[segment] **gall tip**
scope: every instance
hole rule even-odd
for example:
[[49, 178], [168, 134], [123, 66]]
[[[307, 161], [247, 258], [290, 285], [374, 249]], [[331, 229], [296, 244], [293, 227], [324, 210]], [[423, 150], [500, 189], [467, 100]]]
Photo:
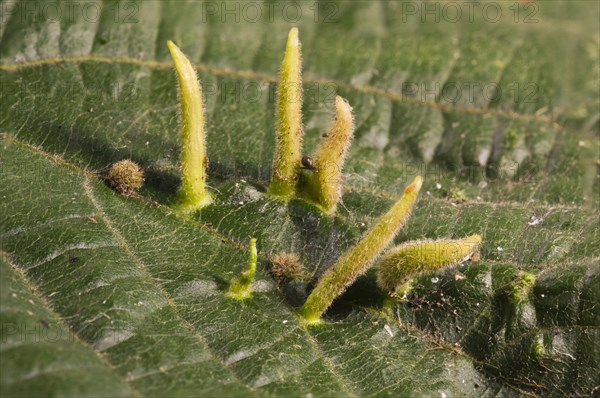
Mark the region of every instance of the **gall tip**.
[[299, 46], [299, 33], [297, 28], [295, 27], [294, 27], [290, 29], [288, 36], [288, 46], [297, 47]]
[[189, 65], [191, 69], [191, 64], [185, 55], [181, 50], [175, 43], [170, 40], [167, 40], [167, 45], [172, 58], [176, 69], [178, 73], [186, 72], [185, 68]]
[[177, 45], [172, 41], [168, 39], [166, 43], [172, 56], [174, 56], [176, 52], [177, 53], [181, 52], [181, 51]]
[[407, 193], [405, 194], [416, 192], [417, 194], [420, 190], [422, 186], [423, 182], [423, 180], [421, 176], [417, 176], [410, 185], [406, 187], [404, 192]]
[[344, 115], [344, 119], [352, 120], [353, 116], [352, 115], [352, 108], [346, 100], [340, 96], [336, 96], [335, 102], [336, 110], [336, 114], [339, 115]]

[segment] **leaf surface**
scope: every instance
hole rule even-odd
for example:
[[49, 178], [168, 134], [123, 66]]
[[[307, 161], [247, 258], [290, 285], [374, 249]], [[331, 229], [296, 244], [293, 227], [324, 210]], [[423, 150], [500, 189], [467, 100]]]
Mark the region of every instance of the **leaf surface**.
[[[301, 200], [277, 203], [266, 196], [274, 147], [274, 112], [277, 72], [290, 23], [275, 5], [273, 18], [235, 22], [207, 12], [208, 3], [154, 2], [94, 2], [103, 12], [92, 22], [79, 13], [58, 22], [26, 16], [22, 3], [7, 2], [7, 17], [0, 18], [1, 248], [2, 395], [273, 396], [400, 396], [590, 395], [600, 387], [600, 318], [598, 130], [598, 5], [584, 2], [535, 3], [537, 23], [521, 22], [531, 7], [521, 4], [518, 24], [510, 4], [503, 4], [504, 19], [493, 24], [480, 17], [453, 23], [409, 17], [399, 2], [302, 3], [302, 18], [297, 21], [303, 46], [305, 152], [311, 155], [330, 122], [335, 95], [342, 95], [354, 107], [356, 136], [346, 164], [343, 202], [331, 218]], [[412, 219], [394, 241], [461, 237], [476, 233], [483, 235], [481, 260], [418, 278], [408, 302], [392, 303], [377, 289], [373, 271], [358, 280], [328, 313], [323, 327], [307, 328], [298, 323], [296, 311], [320, 275], [400, 196], [404, 187], [418, 173], [426, 180]], [[215, 203], [193, 216], [181, 216], [171, 210], [179, 180], [178, 108], [176, 82], [165, 41], [174, 40], [197, 66], [205, 94], [210, 184]], [[104, 167], [127, 157], [140, 163], [146, 174], [145, 186], [137, 198], [122, 198], [108, 188], [98, 176]], [[253, 297], [241, 303], [225, 298], [226, 284], [246, 267], [248, 238], [258, 237], [259, 264]], [[268, 272], [275, 253], [298, 253], [310, 280], [277, 285]], [[513, 293], [525, 271], [537, 278], [517, 303]], [[62, 338], [28, 340], [27, 330], [46, 331], [56, 327]], [[467, 88], [475, 83], [496, 93]], [[42, 11], [49, 3], [27, 2]]]

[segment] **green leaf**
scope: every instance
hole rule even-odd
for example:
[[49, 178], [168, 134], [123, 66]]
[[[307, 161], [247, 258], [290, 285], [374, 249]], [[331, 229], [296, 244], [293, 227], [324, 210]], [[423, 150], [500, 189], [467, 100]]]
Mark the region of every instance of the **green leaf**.
[[[146, 2], [91, 2], [102, 11], [97, 20], [82, 13], [83, 5], [53, 21], [47, 14], [55, 2], [28, 2], [3, 3], [0, 21], [0, 249], [2, 255], [0, 285], [0, 396], [395, 396], [594, 395], [600, 386], [600, 230], [598, 152], [598, 4], [589, 2], [501, 3], [503, 19], [493, 24], [476, 8], [473, 22], [466, 13], [456, 22], [406, 12], [406, 2], [301, 2], [302, 17], [293, 23], [282, 14], [284, 4], [264, 5], [259, 21], [248, 21], [239, 3], [239, 20], [223, 14], [222, 3]], [[403, 188], [419, 173], [426, 181], [411, 219], [393, 242], [483, 235], [480, 260], [418, 277], [406, 302], [392, 302], [376, 287], [374, 269], [356, 281], [325, 315], [323, 326], [306, 329], [296, 315], [317, 280], [401, 195]], [[267, 196], [275, 139], [275, 97], [277, 74], [290, 26], [298, 26], [303, 47], [305, 154], [312, 154], [329, 124], [336, 94], [345, 97], [354, 110], [356, 131], [344, 168], [344, 194], [335, 216], [327, 216], [305, 201], [275, 202]], [[172, 211], [180, 181], [177, 83], [165, 40], [173, 40], [194, 62], [203, 85], [212, 204], [190, 217]], [[128, 157], [141, 165], [147, 178], [139, 196], [127, 199], [112, 191], [98, 176], [111, 163]], [[252, 296], [241, 302], [226, 297], [228, 285], [246, 269], [248, 238], [257, 238], [258, 261]], [[310, 279], [277, 284], [269, 273], [272, 257], [281, 252], [296, 253]], [[471, 83], [502, 89], [502, 95], [466, 94]], [[523, 22], [532, 11], [537, 23]]]
[[3, 254], [0, 260], [2, 339], [0, 348], [3, 358], [1, 365], [2, 374], [0, 388], [3, 396], [25, 395], [30, 396], [40, 395], [42, 391], [50, 391], [63, 396], [87, 396], [91, 395], [124, 396], [138, 395], [137, 391], [124, 380], [117, 375], [114, 369], [99, 352], [86, 345], [77, 337], [51, 308], [49, 304], [22, 274], [22, 271], [11, 266]]

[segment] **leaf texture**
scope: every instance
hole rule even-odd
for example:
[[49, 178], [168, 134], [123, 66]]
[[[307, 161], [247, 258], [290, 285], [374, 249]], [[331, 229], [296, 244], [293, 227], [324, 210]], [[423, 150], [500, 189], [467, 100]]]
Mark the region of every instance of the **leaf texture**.
[[[1, 364], [1, 396], [412, 396], [593, 395], [600, 387], [600, 270], [598, 142], [598, 5], [583, 1], [535, 3], [537, 23], [522, 23], [529, 6], [521, 4], [518, 24], [509, 3], [501, 3], [504, 19], [494, 25], [479, 16], [454, 23], [407, 16], [401, 2], [328, 2], [299, 4], [303, 16], [292, 24], [275, 5], [273, 18], [235, 21], [207, 12], [207, 2], [91, 2], [103, 11], [91, 21], [79, 12], [59, 22], [26, 16], [23, 2], [5, 2], [0, 23], [0, 134]], [[481, 260], [419, 277], [407, 302], [390, 305], [376, 286], [374, 271], [359, 279], [330, 309], [321, 328], [306, 328], [297, 321], [297, 311], [321, 274], [394, 203], [417, 173], [426, 181], [410, 222], [393, 242], [482, 235]], [[336, 94], [345, 97], [353, 108], [357, 131], [344, 168], [344, 193], [335, 216], [329, 218], [299, 199], [283, 204], [266, 197], [276, 136], [274, 112], [277, 72], [290, 25], [298, 26], [303, 46], [305, 153], [312, 154], [329, 123]], [[205, 96], [209, 185], [215, 202], [192, 217], [171, 211], [180, 181], [176, 81], [165, 40], [175, 41], [197, 67]], [[128, 157], [143, 165], [146, 184], [137, 198], [124, 198], [111, 191], [97, 176], [108, 164]], [[257, 237], [259, 260], [252, 299], [237, 303], [225, 297], [227, 283], [245, 270], [247, 241]], [[310, 279], [277, 285], [268, 272], [273, 256], [282, 252], [297, 253]], [[524, 272], [536, 278], [518, 303], [513, 295]], [[474, 84], [503, 91], [496, 96], [465, 88]], [[41, 11], [50, 3], [30, 1], [28, 5]], [[51, 330], [62, 331], [57, 341], [47, 338]], [[43, 332], [44, 338], [33, 340], [30, 331]]]

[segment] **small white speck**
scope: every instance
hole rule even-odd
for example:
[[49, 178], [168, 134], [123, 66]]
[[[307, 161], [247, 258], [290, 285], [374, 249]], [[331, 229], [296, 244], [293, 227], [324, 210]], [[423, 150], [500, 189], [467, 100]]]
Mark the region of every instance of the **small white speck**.
[[12, 297], [15, 298], [17, 297], [17, 294], [16, 293], [12, 293]]
[[29, 310], [27, 310], [27, 314], [31, 316], [33, 316], [33, 312]]
[[442, 188], [442, 185], [440, 183], [436, 183], [436, 185], [435, 185], [438, 190]]
[[33, 299], [32, 301], [31, 299], [27, 301], [31, 304], [34, 305]]
[[502, 252], [503, 250], [504, 249], [500, 246], [498, 246], [497, 249], [498, 252]]
[[543, 294], [539, 295], [543, 298], [545, 297], [545, 294]]
[[102, 303], [102, 304], [106, 304], [107, 300], [103, 300]]
[[394, 334], [390, 326], [386, 324], [384, 326], [384, 330], [392, 337], [394, 337]]
[[148, 146], [149, 145], [149, 141], [146, 141], [145, 144], [146, 145]]
[[239, 205], [243, 205], [245, 203], [243, 201], [239, 201], [238, 203]]
[[138, 301], [137, 305], [140, 306], [144, 304], [142, 301]]
[[478, 303], [477, 301], [476, 306], [479, 307], [480, 305], [479, 301]]
[[478, 187], [481, 189], [483, 189], [487, 187], [488, 183], [485, 181], [481, 181], [478, 183]]
[[431, 280], [432, 284], [433, 282], [434, 284], [439, 282], [439, 278], [437, 277], [432, 277]]
[[288, 320], [283, 320], [282, 322], [283, 324], [287, 324], [288, 322]]
[[446, 398], [447, 397], [445, 393], [443, 392], [441, 392], [441, 398]]
[[57, 294], [59, 293], [56, 291], [51, 293], [50, 293], [48, 297], [52, 297]]
[[364, 222], [360, 222], [359, 224], [362, 228], [363, 227], [366, 225]]
[[239, 180], [243, 183], [246, 183], [246, 180], [245, 179], [241, 179]]
[[538, 219], [537, 217], [533, 216], [529, 218], [528, 225], [531, 226], [535, 226], [541, 223], [542, 220], [543, 222], [543, 219]]
[[89, 110], [89, 113], [93, 113], [94, 111], [93, 107], [92, 109], [91, 107]]

